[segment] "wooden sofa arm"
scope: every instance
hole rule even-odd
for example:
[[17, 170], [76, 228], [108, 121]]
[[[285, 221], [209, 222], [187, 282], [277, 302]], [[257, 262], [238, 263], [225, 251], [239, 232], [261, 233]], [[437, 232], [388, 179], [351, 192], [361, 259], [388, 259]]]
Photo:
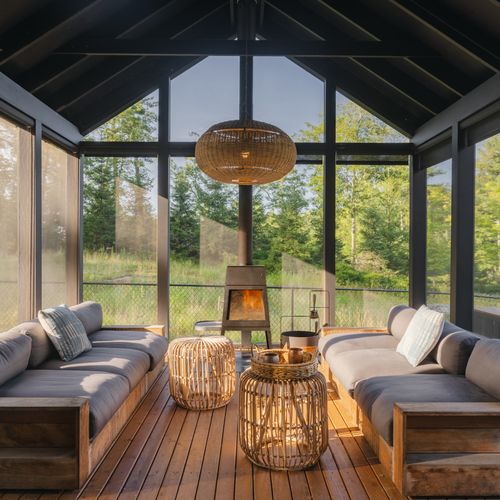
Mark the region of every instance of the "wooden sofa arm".
[[477, 403], [397, 403], [394, 407], [394, 447], [393, 480], [402, 494], [412, 496], [495, 496], [500, 495], [500, 403], [493, 402]]
[[81, 487], [89, 474], [89, 401], [84, 398], [31, 398], [1, 397], [0, 402], [0, 483], [3, 488], [42, 489], [72, 489]]
[[320, 331], [320, 336], [323, 336], [331, 334], [358, 333], [357, 332], [365, 334], [369, 334], [371, 333], [375, 334], [379, 334], [383, 333], [388, 334], [387, 328], [360, 327], [323, 327]]
[[106, 325], [102, 326], [102, 330], [128, 331], [150, 332], [160, 336], [165, 336], [165, 325]]

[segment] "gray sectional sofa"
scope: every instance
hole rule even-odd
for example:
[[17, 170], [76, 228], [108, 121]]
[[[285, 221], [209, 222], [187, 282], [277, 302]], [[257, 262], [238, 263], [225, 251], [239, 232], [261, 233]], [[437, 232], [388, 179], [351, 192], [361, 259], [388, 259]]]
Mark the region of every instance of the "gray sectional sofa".
[[396, 352], [396, 348], [416, 310], [405, 306], [396, 306], [390, 311], [386, 331], [359, 331], [337, 328], [325, 329], [319, 343], [323, 371], [335, 388], [352, 425], [359, 425], [385, 467], [403, 494], [416, 496], [467, 495], [500, 495], [500, 340], [487, 339], [446, 322], [440, 340], [429, 356], [417, 367], [411, 366], [404, 356]]
[[103, 327], [102, 308], [97, 302], [85, 302], [71, 308], [83, 324], [93, 348], [70, 361], [61, 361], [38, 320], [28, 321], [0, 335], [0, 488], [78, 488], [98, 462], [164, 367], [167, 344], [162, 326], [141, 327], [131, 326]]

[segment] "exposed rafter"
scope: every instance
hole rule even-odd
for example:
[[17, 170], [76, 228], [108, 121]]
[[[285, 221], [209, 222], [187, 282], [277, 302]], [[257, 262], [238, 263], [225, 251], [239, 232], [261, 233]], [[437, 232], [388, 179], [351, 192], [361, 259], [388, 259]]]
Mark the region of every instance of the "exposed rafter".
[[[141, 62], [144, 58], [131, 56], [122, 58], [106, 59], [99, 61], [96, 67], [85, 73], [85, 78], [78, 78], [72, 85], [68, 85], [56, 93], [48, 93], [40, 98], [45, 98], [56, 110], [60, 112], [92, 93], [98, 91], [99, 87], [106, 85], [111, 81], [118, 79], [131, 70], [135, 73], [134, 67]], [[171, 37], [180, 36], [197, 24], [202, 23], [211, 16], [220, 11], [224, 4], [219, 0], [207, 0], [201, 8], [196, 11], [188, 8], [179, 13], [173, 18], [162, 26], [161, 30], [164, 36]], [[169, 68], [171, 63], [166, 63], [165, 67]], [[139, 66], [139, 75], [141, 70]]]
[[79, 55], [157, 57], [194, 56], [269, 56], [343, 58], [349, 57], [382, 58], [429, 57], [433, 54], [429, 51], [408, 44], [392, 42], [339, 42], [317, 41], [308, 42], [296, 41], [279, 42], [275, 41], [211, 40], [168, 40], [162, 39], [96, 39], [75, 41], [57, 50], [55, 54], [75, 54]]
[[428, 7], [433, 5], [433, 2], [424, 4], [415, 0], [389, 0], [391, 4], [402, 10], [417, 22], [422, 24], [436, 34], [445, 39], [491, 70], [496, 72], [500, 70], [500, 59], [499, 55], [489, 48], [482, 45], [475, 40], [467, 36], [466, 32], [457, 27], [453, 26], [444, 19], [436, 14]]
[[[400, 40], [418, 42], [422, 45], [427, 46], [426, 40], [414, 37], [409, 32], [386, 20], [372, 8], [365, 6], [361, 9], [350, 0], [318, 0], [319, 4], [351, 26], [352, 32], [373, 40], [383, 40], [389, 33], [394, 37]], [[420, 71], [423, 78], [430, 78], [436, 82], [454, 93], [459, 97], [464, 95], [479, 83], [474, 77], [470, 77], [447, 61], [432, 59], [416, 59], [408, 58], [408, 62]]]
[[[177, 15], [183, 3], [184, 7], [193, 0], [180, 0], [148, 0], [137, 3], [136, 0], [129, 0], [129, 3], [124, 5], [122, 15], [118, 16], [110, 16], [103, 20], [104, 23], [80, 35], [84, 37], [91, 36], [96, 37], [105, 35], [109, 37], [137, 37], [149, 33], [151, 29], [158, 25], [160, 19]], [[58, 79], [64, 78], [70, 72], [76, 73], [83, 66], [89, 63], [89, 57], [77, 55], [52, 55], [41, 63], [19, 75], [19, 83], [30, 92], [38, 92]], [[95, 57], [92, 61], [97, 62]]]
[[4, 65], [31, 47], [42, 43], [55, 33], [64, 40], [79, 32], [79, 25], [85, 22], [86, 17], [96, 15], [98, 10], [108, 9], [110, 0], [74, 0], [70, 1], [64, 0], [59, 0], [49, 3], [42, 11], [35, 12], [20, 24], [15, 26], [8, 32], [2, 35], [0, 58], [0, 67]]

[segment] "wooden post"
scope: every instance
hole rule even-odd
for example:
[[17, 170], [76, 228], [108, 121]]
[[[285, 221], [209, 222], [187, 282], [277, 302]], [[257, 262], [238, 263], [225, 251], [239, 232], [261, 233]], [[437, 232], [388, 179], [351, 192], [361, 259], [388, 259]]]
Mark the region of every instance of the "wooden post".
[[323, 192], [323, 287], [326, 291], [329, 302], [330, 311], [329, 318], [325, 313], [324, 323], [331, 325], [335, 324], [335, 293], [336, 288], [335, 267], [335, 255], [336, 251], [335, 244], [336, 190], [336, 84], [332, 77], [330, 76], [326, 78], [325, 87], [325, 133], [326, 153], [324, 159]]
[[165, 325], [168, 336], [169, 328], [169, 285], [170, 281], [169, 274], [169, 182], [169, 150], [168, 146], [169, 136], [170, 78], [166, 76], [162, 81], [159, 88], [159, 131], [158, 178], [158, 209], [157, 232], [157, 313], [158, 323]]

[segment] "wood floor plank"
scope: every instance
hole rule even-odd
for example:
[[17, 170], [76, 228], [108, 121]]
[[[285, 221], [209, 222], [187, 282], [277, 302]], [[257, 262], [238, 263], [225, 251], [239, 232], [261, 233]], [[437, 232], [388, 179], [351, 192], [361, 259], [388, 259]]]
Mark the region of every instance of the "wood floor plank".
[[177, 498], [184, 500], [195, 498], [205, 451], [208, 441], [208, 435], [213, 414], [213, 411], [203, 411], [200, 414], [196, 430], [196, 434], [192, 442], [185, 468], [182, 476], [177, 494]]
[[166, 387], [168, 380], [166, 372], [159, 377], [159, 378], [148, 394], [138, 410], [134, 414], [99, 466], [79, 494], [80, 498], [89, 500], [97, 498], [122, 458], [127, 451], [134, 437], [142, 427], [144, 421], [153, 407], [160, 395], [168, 397], [168, 387]]
[[174, 452], [178, 437], [181, 431], [185, 419], [187, 415], [187, 410], [179, 407], [175, 407], [174, 414], [166, 432], [162, 440], [159, 448], [149, 471], [145, 482], [142, 487], [138, 498], [149, 500], [156, 497], [161, 486], [172, 456]]
[[[350, 497], [357, 500], [364, 500], [369, 498], [358, 476], [346, 450], [337, 434], [333, 421], [329, 419], [329, 447], [337, 465], [337, 466]], [[328, 413], [331, 414], [333, 402], [329, 399], [328, 404]]]
[[293, 497], [294, 500], [304, 500], [313, 499], [312, 495], [310, 491], [309, 485], [304, 471], [289, 471], [288, 474], [289, 482]]
[[245, 455], [241, 447], [238, 442], [237, 448], [236, 467], [235, 490], [235, 498], [240, 500], [253, 498], [253, 491], [252, 464]]
[[234, 498], [235, 484], [235, 471], [238, 436], [238, 411], [239, 407], [238, 386], [237, 386], [235, 395], [228, 405], [226, 411], [225, 423], [218, 471], [216, 491], [216, 500], [231, 500]]
[[288, 473], [285, 471], [271, 471], [271, 482], [273, 498], [283, 500], [292, 500], [292, 494], [288, 477]]
[[330, 448], [327, 449], [320, 459], [320, 466], [328, 489], [332, 498], [339, 500], [349, 500], [350, 498], [336, 463], [332, 455]]
[[121, 492], [143, 449], [150, 441], [150, 437], [158, 422], [164, 420], [170, 414], [167, 410], [169, 401], [170, 401], [168, 392], [164, 391], [159, 397], [145, 420], [131, 442], [126, 454], [121, 459], [116, 467], [98, 498], [105, 500], [111, 500], [116, 498]]
[[207, 500], [215, 497], [217, 477], [219, 464], [222, 440], [224, 430], [226, 410], [227, 406], [214, 410], [208, 438], [208, 442], [203, 461], [199, 484], [197, 489], [196, 500]]
[[194, 412], [190, 411], [187, 415], [180, 433], [171, 459], [158, 494], [157, 498], [170, 500], [176, 497], [179, 486], [184, 470], [199, 418], [199, 412]]
[[310, 468], [306, 470], [306, 476], [312, 496], [316, 500], [330, 500], [330, 494], [327, 486], [322, 472], [320, 467], [317, 463], [315, 466]]
[[253, 465], [253, 482], [254, 500], [268, 500], [272, 498], [272, 490], [271, 475], [269, 470], [264, 468]]
[[121, 498], [124, 500], [134, 498], [138, 496], [147, 477], [150, 468], [155, 458], [159, 448], [166, 433], [169, 432], [169, 427], [176, 409], [176, 405], [174, 400], [170, 398], [164, 408], [160, 417], [156, 422], [152, 430], [147, 442], [141, 451], [121, 491]]
[[368, 461], [354, 438], [352, 429], [347, 424], [334, 402], [329, 408], [329, 416], [337, 430], [337, 433], [347, 451], [359, 477], [370, 497], [371, 498], [387, 498], [388, 496], [385, 490], [382, 486], [372, 467]]

